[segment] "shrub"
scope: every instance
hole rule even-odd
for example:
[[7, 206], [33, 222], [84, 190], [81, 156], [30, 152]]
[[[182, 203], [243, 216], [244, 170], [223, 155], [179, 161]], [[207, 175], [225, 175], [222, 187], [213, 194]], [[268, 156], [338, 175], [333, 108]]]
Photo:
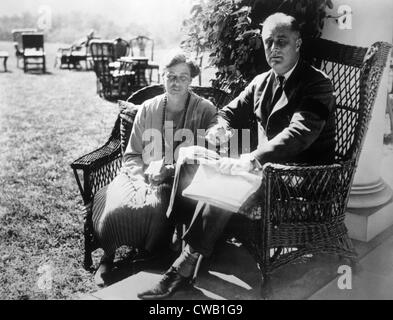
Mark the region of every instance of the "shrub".
[[261, 24], [268, 15], [277, 12], [283, 12], [294, 16], [300, 24], [303, 38], [319, 37], [323, 27], [326, 7], [332, 8], [332, 0], [204, 0], [200, 0], [192, 7], [190, 18], [184, 21], [183, 25], [188, 37], [181, 43], [184, 50], [196, 52], [200, 56], [205, 53], [209, 54], [208, 66], [217, 68], [216, 77], [211, 85], [221, 88], [225, 88], [235, 93], [240, 90], [256, 75], [267, 70], [268, 66], [264, 54], [262, 40], [260, 36]]

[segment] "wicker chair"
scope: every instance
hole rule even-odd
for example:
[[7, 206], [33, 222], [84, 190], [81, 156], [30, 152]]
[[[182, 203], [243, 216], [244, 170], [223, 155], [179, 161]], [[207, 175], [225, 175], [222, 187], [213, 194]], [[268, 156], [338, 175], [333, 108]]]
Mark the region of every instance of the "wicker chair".
[[94, 70], [97, 77], [97, 93], [102, 97], [109, 100], [112, 100], [120, 98], [125, 98], [127, 93], [126, 86], [122, 86], [122, 82], [126, 81], [125, 75], [116, 71], [115, 63], [116, 61], [115, 42], [112, 40], [92, 40], [90, 43], [90, 50], [94, 65]]
[[[121, 162], [124, 146], [128, 140], [131, 132], [131, 126], [121, 112], [115, 123], [114, 127], [108, 140], [102, 147], [74, 161], [71, 165], [85, 205], [86, 205], [84, 232], [85, 244], [84, 267], [90, 270], [92, 263], [91, 252], [100, 247], [96, 240], [95, 242], [92, 225], [92, 214], [88, 205], [92, 200], [97, 191], [104, 186], [110, 183], [118, 173], [122, 164]], [[200, 96], [210, 99], [217, 107], [221, 107], [230, 101], [231, 96], [223, 91], [209, 87], [192, 87], [192, 90]], [[144, 88], [132, 94], [128, 101], [138, 105], [148, 99], [163, 93], [165, 88], [161, 85], [153, 85]], [[125, 132], [120, 133], [120, 125], [121, 121]]]
[[262, 287], [262, 296], [267, 293], [270, 274], [276, 269], [305, 255], [322, 253], [333, 254], [350, 261], [356, 267], [357, 254], [347, 233], [347, 229], [344, 223], [345, 211], [356, 167], [371, 115], [380, 80], [386, 61], [390, 45], [378, 42], [369, 49], [345, 45], [322, 39], [317, 39], [304, 45], [303, 57], [325, 72], [332, 80], [336, 94], [336, 140], [335, 163], [331, 165], [311, 166], [291, 164], [282, 164], [266, 163], [263, 167], [263, 184], [258, 199], [259, 205], [247, 210], [252, 219], [244, 219], [243, 226], [236, 225], [237, 236], [250, 251], [256, 260], [261, 273]]

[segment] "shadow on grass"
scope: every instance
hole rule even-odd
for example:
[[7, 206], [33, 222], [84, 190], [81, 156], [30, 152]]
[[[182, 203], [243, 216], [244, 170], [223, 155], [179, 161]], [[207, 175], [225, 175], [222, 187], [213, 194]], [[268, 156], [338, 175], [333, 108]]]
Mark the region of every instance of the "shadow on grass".
[[49, 71], [44, 72], [40, 71], [31, 71], [33, 70], [29, 71], [31, 70], [28, 71], [23, 73], [25, 74], [38, 75], [36, 76], [45, 75], [53, 75], [53, 73]]

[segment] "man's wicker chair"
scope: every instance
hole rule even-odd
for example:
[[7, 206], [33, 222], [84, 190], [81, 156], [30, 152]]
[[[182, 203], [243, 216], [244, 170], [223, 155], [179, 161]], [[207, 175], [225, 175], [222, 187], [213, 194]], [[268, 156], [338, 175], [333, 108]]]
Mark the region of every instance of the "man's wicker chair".
[[[92, 225], [92, 213], [88, 206], [99, 189], [111, 182], [118, 173], [122, 164], [122, 154], [131, 132], [132, 126], [129, 122], [129, 117], [121, 112], [118, 117], [108, 140], [102, 147], [74, 161], [71, 165], [85, 205], [87, 205], [84, 228], [85, 246], [84, 267], [90, 270], [92, 263], [92, 259], [91, 255], [92, 251], [100, 247], [94, 237]], [[226, 104], [230, 101], [231, 96], [221, 90], [208, 87], [192, 87], [192, 90], [199, 95], [209, 99], [219, 108]], [[165, 88], [161, 85], [152, 85], [139, 90], [130, 96], [128, 101], [138, 105], [142, 103], [146, 100], [163, 93]], [[122, 127], [124, 131], [121, 132]]]
[[311, 166], [295, 164], [284, 164], [266, 163], [263, 167], [263, 184], [258, 198], [259, 204], [246, 212], [251, 219], [244, 219], [242, 226], [236, 225], [237, 236], [250, 250], [257, 262], [261, 272], [262, 284], [262, 295], [266, 294], [266, 286], [270, 274], [276, 269], [306, 255], [324, 253], [337, 255], [348, 260], [355, 266], [357, 261], [357, 254], [347, 233], [347, 229], [344, 223], [345, 211], [355, 171], [371, 115], [382, 74], [390, 47], [387, 43], [376, 42], [370, 49], [345, 45], [322, 39], [317, 39], [304, 45], [304, 58], [325, 72], [332, 80], [336, 96], [336, 140], [335, 163], [329, 165]]

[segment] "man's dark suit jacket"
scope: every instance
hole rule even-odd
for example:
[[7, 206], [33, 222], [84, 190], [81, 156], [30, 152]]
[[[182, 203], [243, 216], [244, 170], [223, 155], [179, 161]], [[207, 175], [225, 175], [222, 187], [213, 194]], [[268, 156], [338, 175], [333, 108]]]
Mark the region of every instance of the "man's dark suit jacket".
[[[300, 59], [297, 65], [284, 85], [284, 91], [281, 97], [273, 107], [269, 105], [267, 100], [271, 99], [271, 92], [275, 76], [272, 70], [259, 75], [251, 82], [241, 94], [228, 105], [221, 109], [219, 113], [219, 122], [227, 127], [237, 129], [250, 129], [250, 150], [258, 161], [262, 164], [268, 162], [290, 162], [314, 164], [330, 163], [334, 160], [335, 138], [335, 120], [334, 116], [335, 102], [331, 81], [325, 74]], [[266, 136], [267, 141], [258, 147], [258, 122], [263, 129], [261, 134]]]

